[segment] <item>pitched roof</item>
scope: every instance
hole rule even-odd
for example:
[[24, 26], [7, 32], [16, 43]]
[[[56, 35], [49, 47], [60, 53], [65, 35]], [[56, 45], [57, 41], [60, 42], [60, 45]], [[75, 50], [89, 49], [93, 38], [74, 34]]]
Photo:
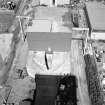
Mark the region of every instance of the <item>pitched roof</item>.
[[101, 3], [97, 2], [87, 2], [86, 4], [86, 8], [89, 20], [91, 27], [93, 31], [105, 31], [105, 5]]

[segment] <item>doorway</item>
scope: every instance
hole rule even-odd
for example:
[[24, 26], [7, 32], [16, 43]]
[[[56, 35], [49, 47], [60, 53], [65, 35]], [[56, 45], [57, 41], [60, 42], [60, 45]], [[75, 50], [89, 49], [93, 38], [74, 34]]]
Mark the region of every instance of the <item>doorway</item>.
[[53, 5], [55, 5], [55, 0], [53, 0]]

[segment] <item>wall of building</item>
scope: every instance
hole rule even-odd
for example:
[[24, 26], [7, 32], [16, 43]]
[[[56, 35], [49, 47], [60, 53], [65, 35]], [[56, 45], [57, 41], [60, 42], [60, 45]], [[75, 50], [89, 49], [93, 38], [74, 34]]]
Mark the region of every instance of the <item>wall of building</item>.
[[91, 32], [91, 39], [100, 40], [105, 40], [105, 32]]
[[56, 5], [54, 6], [60, 5], [69, 4], [70, 2], [70, 0], [55, 0], [55, 2], [54, 4], [54, 0], [40, 0], [40, 4], [44, 4], [50, 6]]
[[70, 2], [70, 0], [56, 0], [58, 5], [60, 5], [69, 4]]

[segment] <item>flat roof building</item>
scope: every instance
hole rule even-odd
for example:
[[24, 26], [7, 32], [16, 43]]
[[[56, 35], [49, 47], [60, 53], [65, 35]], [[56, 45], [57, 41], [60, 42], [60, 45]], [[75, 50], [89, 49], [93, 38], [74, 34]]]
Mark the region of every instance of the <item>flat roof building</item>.
[[91, 38], [96, 39], [105, 39], [105, 5], [100, 2], [87, 2], [86, 5], [85, 11], [87, 18], [88, 23], [90, 30], [91, 34]]

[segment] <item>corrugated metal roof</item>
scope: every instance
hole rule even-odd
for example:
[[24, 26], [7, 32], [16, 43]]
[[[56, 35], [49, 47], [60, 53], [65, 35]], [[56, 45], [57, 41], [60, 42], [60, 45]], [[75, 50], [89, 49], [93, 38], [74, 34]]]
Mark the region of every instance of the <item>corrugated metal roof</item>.
[[86, 7], [89, 19], [91, 27], [93, 30], [94, 31], [105, 31], [105, 5], [101, 3], [97, 2], [87, 2], [86, 5]]
[[28, 34], [27, 37], [29, 48], [30, 50], [35, 51], [44, 51], [50, 47], [51, 49], [52, 47], [52, 50], [60, 52], [66, 51], [70, 51], [71, 45], [71, 41], [72, 35], [71, 33], [67, 33], [53, 32], [54, 33], [50, 32], [29, 32], [31, 33], [26, 33]]

